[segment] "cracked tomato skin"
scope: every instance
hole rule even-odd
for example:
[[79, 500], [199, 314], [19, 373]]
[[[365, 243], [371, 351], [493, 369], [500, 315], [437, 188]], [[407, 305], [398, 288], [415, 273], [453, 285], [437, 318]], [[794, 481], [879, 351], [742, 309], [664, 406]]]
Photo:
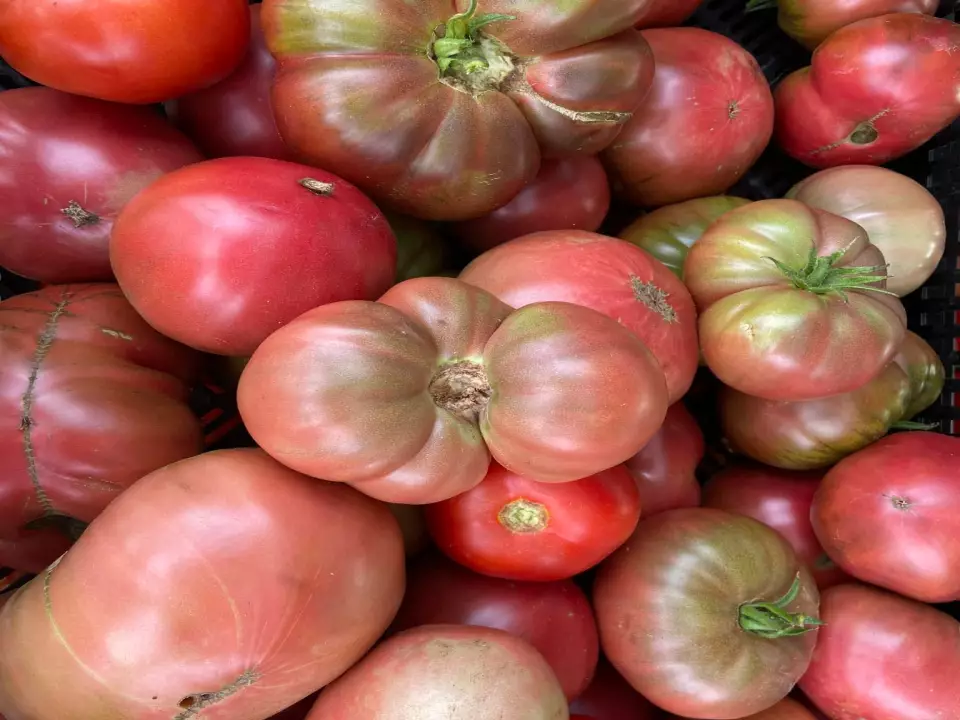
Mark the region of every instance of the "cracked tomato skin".
[[653, 50], [656, 66], [652, 89], [647, 99], [601, 156], [615, 192], [633, 204], [655, 207], [725, 192], [749, 170], [768, 144], [773, 131], [774, 104], [769, 86], [755, 58], [740, 45], [721, 35], [703, 29], [690, 27], [648, 30], [641, 32]]
[[44, 87], [28, 87], [0, 93], [0, 127], [4, 156], [0, 182], [0, 266], [22, 276], [45, 283], [97, 282], [113, 280], [109, 257], [109, 238], [116, 217], [133, 196], [165, 173], [204, 159], [188, 138], [149, 108], [128, 106], [72, 95]]
[[500, 72], [486, 83], [479, 79], [493, 73], [471, 73], [469, 90], [452, 70], [441, 71], [432, 50], [436, 29], [469, 6], [465, 0], [359, 0], [265, 0], [262, 16], [268, 44], [280, 66], [272, 96], [281, 133], [290, 148], [311, 162], [343, 176], [395, 210], [426, 219], [451, 221], [480, 217], [506, 204], [536, 176], [542, 157], [595, 153], [608, 145], [648, 93], [653, 73], [653, 59], [648, 45], [632, 27], [653, 0], [580, 0], [531, 3], [518, 0], [480, 0], [476, 16], [504, 14], [513, 17], [483, 26], [482, 42], [499, 48], [487, 64]]
[[38, 573], [66, 549], [66, 538], [54, 527], [31, 529], [30, 525], [59, 515], [89, 523], [124, 490], [142, 476], [164, 465], [200, 453], [203, 446], [201, 425], [188, 406], [189, 387], [199, 373], [200, 355], [158, 334], [139, 317], [114, 284], [52, 286], [0, 302], [0, 427], [0, 565]]
[[813, 250], [820, 259], [841, 252], [833, 266], [878, 268], [869, 277], [884, 277], [882, 253], [868, 242], [866, 232], [856, 223], [792, 200], [767, 200], [755, 202], [722, 215], [691, 248], [684, 265], [684, 280], [700, 311], [699, 332], [702, 354], [709, 369], [725, 384], [745, 394], [769, 400], [799, 401], [820, 398], [855, 390], [874, 378], [893, 359], [906, 334], [906, 315], [898, 298], [866, 289], [819, 293], [798, 287], [770, 258], [777, 260], [794, 273], [806, 268]]
[[343, 485], [320, 482], [286, 469], [255, 448], [212, 452], [167, 466], [141, 479], [93, 522], [70, 552], [7, 602], [0, 612], [0, 713], [43, 720], [119, 717], [143, 720], [187, 720], [196, 716], [218, 720], [257, 720], [271, 716], [330, 682], [363, 656], [387, 627], [401, 602], [404, 585], [404, 555], [400, 530], [386, 507]]
[[795, 72], [779, 83], [775, 94], [778, 142], [788, 154], [810, 166], [820, 168], [855, 164], [882, 165], [920, 146], [960, 115], [960, 24], [916, 13], [895, 13], [856, 22], [835, 32], [814, 52], [811, 65]]
[[459, 276], [461, 280], [484, 289], [512, 307], [522, 307], [532, 303], [551, 301], [575, 303], [607, 315], [635, 333], [647, 346], [656, 358], [666, 379], [671, 404], [681, 398], [691, 386], [698, 364], [698, 352], [695, 307], [687, 289], [666, 267], [647, 253], [625, 241], [581, 230], [566, 230], [531, 234], [494, 248], [471, 262]]

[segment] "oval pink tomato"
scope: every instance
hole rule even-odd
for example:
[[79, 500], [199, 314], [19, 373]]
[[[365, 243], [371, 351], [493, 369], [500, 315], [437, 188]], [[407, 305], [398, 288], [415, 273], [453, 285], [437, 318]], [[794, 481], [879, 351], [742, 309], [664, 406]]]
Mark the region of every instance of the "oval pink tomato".
[[0, 93], [0, 132], [4, 160], [0, 173], [0, 265], [19, 275], [46, 283], [105, 281], [113, 279], [109, 258], [109, 238], [116, 217], [131, 198], [163, 174], [203, 159], [190, 140], [150, 109], [126, 106], [71, 95], [43, 87], [29, 87]]
[[626, 681], [604, 658], [597, 666], [595, 677], [589, 686], [570, 706], [571, 712], [578, 713], [573, 717], [580, 717], [586, 720], [660, 720], [662, 712], [632, 688]]
[[653, 50], [656, 66], [652, 92], [602, 156], [616, 192], [634, 204], [656, 207], [704, 196], [722, 194], [742, 177], [765, 149], [773, 132], [773, 99], [767, 82], [752, 54], [728, 38], [700, 28], [665, 28], [641, 32]]
[[375, 298], [392, 285], [396, 266], [396, 242], [388, 222], [372, 202], [351, 184], [322, 170], [271, 159], [242, 157], [211, 160], [169, 174], [130, 201], [118, 220], [110, 241], [110, 258], [119, 283], [131, 303], [155, 329], [194, 348], [223, 355], [248, 355], [273, 331], [318, 305], [344, 300]]
[[635, 333], [649, 348], [659, 363], [666, 378], [671, 404], [682, 397], [691, 385], [698, 363], [695, 307], [684, 285], [660, 263], [646, 253], [624, 241], [584, 231], [570, 230], [533, 234], [494, 248], [470, 263], [460, 275], [461, 280], [486, 290], [514, 308], [545, 301], [569, 302], [591, 308], [614, 319]]
[[140, 480], [95, 520], [68, 554], [10, 599], [0, 611], [0, 711], [9, 716], [53, 720], [68, 717], [134, 717], [144, 720], [185, 720], [198, 714], [252, 720], [268, 717], [329, 683], [362, 657], [387, 627], [401, 601], [405, 581], [401, 533], [387, 509], [347, 487], [307, 478], [279, 465], [257, 449], [214, 452], [170, 465]]

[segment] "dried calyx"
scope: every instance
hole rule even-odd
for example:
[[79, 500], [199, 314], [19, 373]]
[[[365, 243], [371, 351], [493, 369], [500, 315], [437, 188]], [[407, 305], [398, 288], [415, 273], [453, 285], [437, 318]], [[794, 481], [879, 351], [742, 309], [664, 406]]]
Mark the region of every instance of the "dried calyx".
[[520, 534], [540, 532], [549, 525], [549, 512], [544, 505], [524, 498], [518, 498], [503, 506], [498, 514], [498, 522], [509, 531]]
[[453, 87], [474, 94], [499, 87], [515, 70], [515, 59], [506, 46], [495, 38], [485, 34], [481, 29], [491, 24], [515, 19], [514, 16], [496, 13], [477, 15], [478, 0], [471, 0], [468, 9], [451, 17], [446, 23], [438, 28], [432, 46], [432, 56], [439, 68], [441, 79]]
[[846, 291], [870, 291], [895, 296], [895, 294], [874, 285], [887, 279], [886, 274], [878, 274], [888, 266], [838, 267], [834, 266], [846, 253], [842, 250], [825, 257], [819, 257], [815, 248], [811, 248], [807, 264], [798, 270], [789, 267], [775, 258], [767, 257], [797, 288], [821, 294], [835, 292], [845, 297]]
[[442, 366], [434, 375], [429, 385], [429, 391], [434, 402], [437, 406], [464, 420], [476, 421], [481, 411], [487, 404], [492, 393], [486, 374], [481, 364], [467, 360], [460, 360]]

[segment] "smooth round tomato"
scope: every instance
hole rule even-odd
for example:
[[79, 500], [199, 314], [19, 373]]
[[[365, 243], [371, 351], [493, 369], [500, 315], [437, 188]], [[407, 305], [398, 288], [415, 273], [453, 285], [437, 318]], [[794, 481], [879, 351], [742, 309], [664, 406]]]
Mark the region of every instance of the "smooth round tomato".
[[824, 626], [820, 630], [817, 644], [810, 667], [799, 683], [802, 690], [831, 720], [860, 720], [864, 718], [960, 718], [960, 685], [955, 681], [960, 675], [960, 624], [950, 616], [931, 607], [875, 588], [857, 584], [845, 584], [826, 590], [821, 599], [820, 611]]
[[641, 513], [640, 496], [635, 482], [624, 466], [617, 466], [580, 480], [564, 483], [542, 483], [525, 477], [492, 463], [486, 476], [479, 485], [450, 499], [426, 507], [427, 526], [437, 547], [457, 562], [477, 572], [507, 579], [545, 581], [572, 577], [594, 566], [619, 547], [633, 532]]
[[384, 632], [399, 606], [404, 588], [404, 560], [401, 534], [388, 509], [348, 487], [307, 478], [283, 467], [255, 448], [213, 452], [169, 465], [138, 481], [109, 505], [65, 556], [13, 596], [0, 611], [0, 712], [8, 716], [52, 720], [70, 717], [121, 717], [157, 720], [207, 715], [242, 720], [267, 718], [332, 681], [360, 659]]
[[822, 472], [795, 472], [758, 465], [738, 464], [724, 469], [709, 479], [703, 489], [703, 506], [715, 508], [752, 517], [777, 531], [788, 541], [800, 560], [811, 572], [820, 590], [848, 580], [849, 576], [840, 569], [824, 551], [813, 530], [810, 518], [810, 510], [815, 493], [823, 476]]
[[396, 268], [396, 240], [384, 216], [368, 198], [348, 182], [323, 170], [271, 159], [243, 157], [211, 160], [166, 175], [132, 200], [118, 218], [110, 242], [110, 257], [119, 285], [138, 312], [157, 330], [196, 349], [223, 355], [249, 355], [269, 334], [305, 312], [323, 304], [345, 300], [374, 299], [392, 285]]
[[606, 660], [602, 659], [597, 666], [594, 678], [587, 689], [570, 705], [571, 712], [576, 714], [571, 716], [571, 720], [577, 716], [590, 720], [659, 720], [662, 714], [657, 708], [632, 688], [620, 674]]
[[693, 14], [698, 7], [702, 4], [703, 0], [652, 0], [648, 5], [645, 12], [635, 26], [639, 28], [668, 27], [679, 26]]
[[680, 399], [690, 387], [698, 365], [696, 313], [692, 299], [683, 284], [660, 263], [643, 251], [621, 240], [579, 230], [538, 233], [517, 239], [488, 251], [469, 264], [459, 276], [462, 281], [481, 287], [512, 307], [522, 307], [531, 303], [550, 301], [569, 302], [591, 308], [612, 318], [636, 334], [656, 357], [666, 379], [671, 404]]
[[395, 632], [430, 624], [472, 625], [502, 630], [529, 642], [550, 664], [568, 699], [577, 698], [591, 683], [599, 654], [599, 641], [592, 609], [582, 590], [570, 580], [551, 582], [517, 582], [476, 574], [454, 563], [436, 552], [422, 557], [409, 568], [404, 601], [392, 627]]
[[603, 652], [635, 689], [664, 710], [689, 718], [734, 719], [767, 709], [786, 696], [807, 668], [816, 640], [818, 591], [812, 578], [782, 535], [752, 518], [710, 508], [683, 508], [662, 513], [640, 522], [634, 535], [598, 570], [593, 596]]
[[814, 500], [811, 515], [814, 530], [830, 557], [847, 572], [859, 579], [925, 602], [937, 603], [960, 599], [960, 495], [960, 439], [931, 432], [909, 432], [889, 436], [838, 463], [826, 474]]
[[251, 29], [249, 45], [245, 57], [231, 74], [219, 82], [165, 103], [165, 110], [174, 123], [190, 136], [209, 158], [232, 156], [250, 156], [292, 161], [296, 159], [281, 138], [274, 115], [270, 93], [276, 70], [276, 62], [266, 46], [261, 21], [261, 4], [249, 5]]
[[694, 198], [721, 194], [735, 184], [757, 160], [772, 136], [774, 106], [770, 88], [754, 57], [734, 41], [704, 29], [687, 27], [646, 30], [641, 33], [653, 50], [656, 68], [651, 93], [601, 157], [617, 193], [636, 205], [656, 207]]
[[769, 400], [795, 401], [821, 398], [858, 389], [875, 377], [893, 358], [905, 337], [906, 315], [900, 300], [882, 292], [886, 278], [882, 253], [870, 244], [864, 229], [849, 220], [805, 205], [793, 199], [758, 201], [726, 213], [713, 223], [690, 250], [684, 265], [684, 280], [700, 311], [699, 326], [700, 347], [707, 366], [724, 384], [746, 394]]
[[643, 449], [624, 464], [635, 480], [640, 493], [643, 518], [668, 510], [684, 507], [694, 507], [700, 504], [701, 490], [695, 472], [705, 453], [705, 443], [703, 435], [695, 419], [680, 401], [670, 406], [660, 430], [647, 442]]
[[40, 87], [28, 87], [0, 93], [0, 136], [4, 155], [0, 178], [0, 265], [21, 276], [47, 283], [110, 281], [113, 277], [109, 257], [109, 238], [117, 215], [134, 195], [165, 173], [204, 159], [190, 140], [150, 109], [109, 103]]
[[6, 0], [0, 7], [0, 54], [14, 69], [38, 83], [71, 93], [124, 103], [151, 103], [166, 100], [217, 82], [229, 74], [241, 61], [249, 39], [249, 16], [246, 0], [100, 0], [94, 3], [83, 0]]

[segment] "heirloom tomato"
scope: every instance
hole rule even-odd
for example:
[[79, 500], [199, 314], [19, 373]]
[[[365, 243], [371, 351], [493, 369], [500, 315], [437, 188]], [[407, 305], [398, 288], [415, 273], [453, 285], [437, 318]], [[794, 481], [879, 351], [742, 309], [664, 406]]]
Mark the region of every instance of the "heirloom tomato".
[[586, 720], [659, 720], [661, 712], [628, 684], [625, 680], [605, 659], [601, 659], [597, 666], [595, 676], [589, 686], [570, 706], [571, 712], [578, 713], [570, 718], [580, 717]]
[[324, 305], [303, 315], [273, 334], [256, 350], [241, 376], [237, 402], [248, 431], [262, 448], [287, 465], [318, 478], [349, 483], [383, 501], [422, 504], [448, 499], [479, 484], [487, 472], [491, 456], [511, 470], [542, 481], [561, 482], [583, 478], [620, 463], [634, 454], [661, 425], [667, 409], [667, 387], [655, 359], [634, 333], [592, 309], [561, 302], [537, 303], [515, 311], [483, 290], [451, 278], [415, 278], [395, 286], [377, 302], [349, 301]]
[[548, 3], [499, 0], [265, 0], [263, 14], [267, 42], [280, 65], [272, 96], [282, 136], [298, 155], [346, 178], [398, 211], [432, 220], [461, 220], [480, 217], [506, 204], [536, 177], [542, 158], [595, 153], [608, 145], [648, 94], [653, 74], [653, 58], [648, 45], [632, 27], [652, 0], [570, 0]]
[[905, 335], [906, 316], [900, 301], [883, 290], [885, 261], [880, 251], [871, 245], [863, 228], [849, 220], [790, 200], [764, 200], [730, 211], [713, 223], [690, 251], [684, 265], [684, 280], [701, 313], [699, 320], [700, 347], [707, 366], [724, 383], [740, 392], [769, 400], [797, 401], [824, 397], [857, 389], [876, 376], [895, 355]]
[[802, 690], [831, 720], [935, 720], [960, 717], [960, 642], [960, 624], [952, 617], [932, 607], [874, 588], [857, 584], [844, 584], [825, 590], [821, 602], [821, 617], [824, 622], [809, 669], [799, 683]]
[[960, 478], [960, 439], [931, 432], [909, 432], [889, 436], [840, 462], [827, 473], [814, 499], [811, 515], [814, 529], [828, 554], [846, 571], [859, 579], [925, 602], [938, 603], [960, 599]]
[[109, 258], [109, 237], [116, 217], [131, 198], [163, 174], [203, 159], [190, 140], [150, 109], [105, 102], [40, 87], [28, 87], [0, 93], [0, 144], [4, 156], [0, 173], [0, 265], [24, 277], [47, 283], [106, 281], [113, 279]]
[[910, 401], [902, 419], [909, 420], [933, 405], [940, 396], [945, 384], [945, 369], [940, 358], [934, 349], [918, 335], [908, 330], [895, 360], [907, 373], [910, 383]]
[[217, 82], [228, 75], [240, 62], [249, 39], [249, 16], [246, 0], [96, 0], [6, 0], [0, 4], [0, 54], [16, 70], [38, 83], [74, 94], [127, 103], [152, 103], [166, 100]]
[[142, 476], [164, 465], [200, 453], [203, 446], [201, 425], [188, 406], [189, 387], [199, 374], [199, 355], [158, 334], [139, 317], [114, 284], [52, 286], [0, 302], [0, 565], [38, 573], [61, 554], [69, 543], [59, 530], [71, 520], [90, 523], [111, 501]]
[[650, 255], [624, 241], [585, 231], [567, 230], [531, 234], [492, 249], [471, 262], [459, 276], [463, 281], [482, 288], [514, 308], [545, 301], [569, 302], [591, 308], [612, 318], [636, 334], [655, 356], [666, 378], [671, 403], [680, 399], [690, 387], [698, 364], [696, 311], [689, 293], [681, 282]]
[[682, 508], [642, 520], [632, 538], [599, 568], [593, 595], [603, 652], [634, 688], [664, 710], [689, 718], [734, 719], [767, 709], [786, 696], [807, 668], [816, 640], [818, 593], [815, 583], [786, 540], [774, 530], [751, 518], [709, 508]]
[[679, 26], [692, 15], [704, 0], [653, 0], [648, 6], [645, 12], [637, 23], [637, 28], [670, 27]]
[[814, 51], [811, 65], [788, 76], [776, 87], [777, 140], [788, 154], [810, 166], [819, 168], [855, 164], [882, 165], [920, 146], [960, 115], [960, 24], [916, 13], [895, 13], [856, 22], [835, 32]]
[[641, 33], [653, 49], [656, 67], [651, 94], [602, 156], [616, 192], [631, 202], [643, 206], [658, 206], [725, 192], [745, 174], [767, 146], [773, 131], [774, 104], [769, 86], [755, 58], [737, 43], [721, 35], [696, 27], [648, 30]]
[[400, 603], [405, 583], [401, 532], [386, 508], [348, 487], [307, 478], [280, 465], [257, 449], [216, 451], [166, 466], [135, 483], [96, 518], [70, 552], [13, 596], [0, 610], [0, 712], [12, 717], [45, 720], [119, 717], [143, 720], [184, 720], [198, 716], [259, 720], [288, 707], [333, 680], [361, 658], [387, 628]]
[[206, 161], [166, 175], [125, 206], [110, 239], [110, 257], [118, 282], [135, 308], [151, 325], [168, 336], [203, 351], [226, 355], [249, 355], [271, 332], [316, 306], [341, 300], [374, 299], [392, 285], [396, 268], [396, 240], [386, 219], [371, 201], [351, 184], [323, 170], [267, 158], [239, 157]]

